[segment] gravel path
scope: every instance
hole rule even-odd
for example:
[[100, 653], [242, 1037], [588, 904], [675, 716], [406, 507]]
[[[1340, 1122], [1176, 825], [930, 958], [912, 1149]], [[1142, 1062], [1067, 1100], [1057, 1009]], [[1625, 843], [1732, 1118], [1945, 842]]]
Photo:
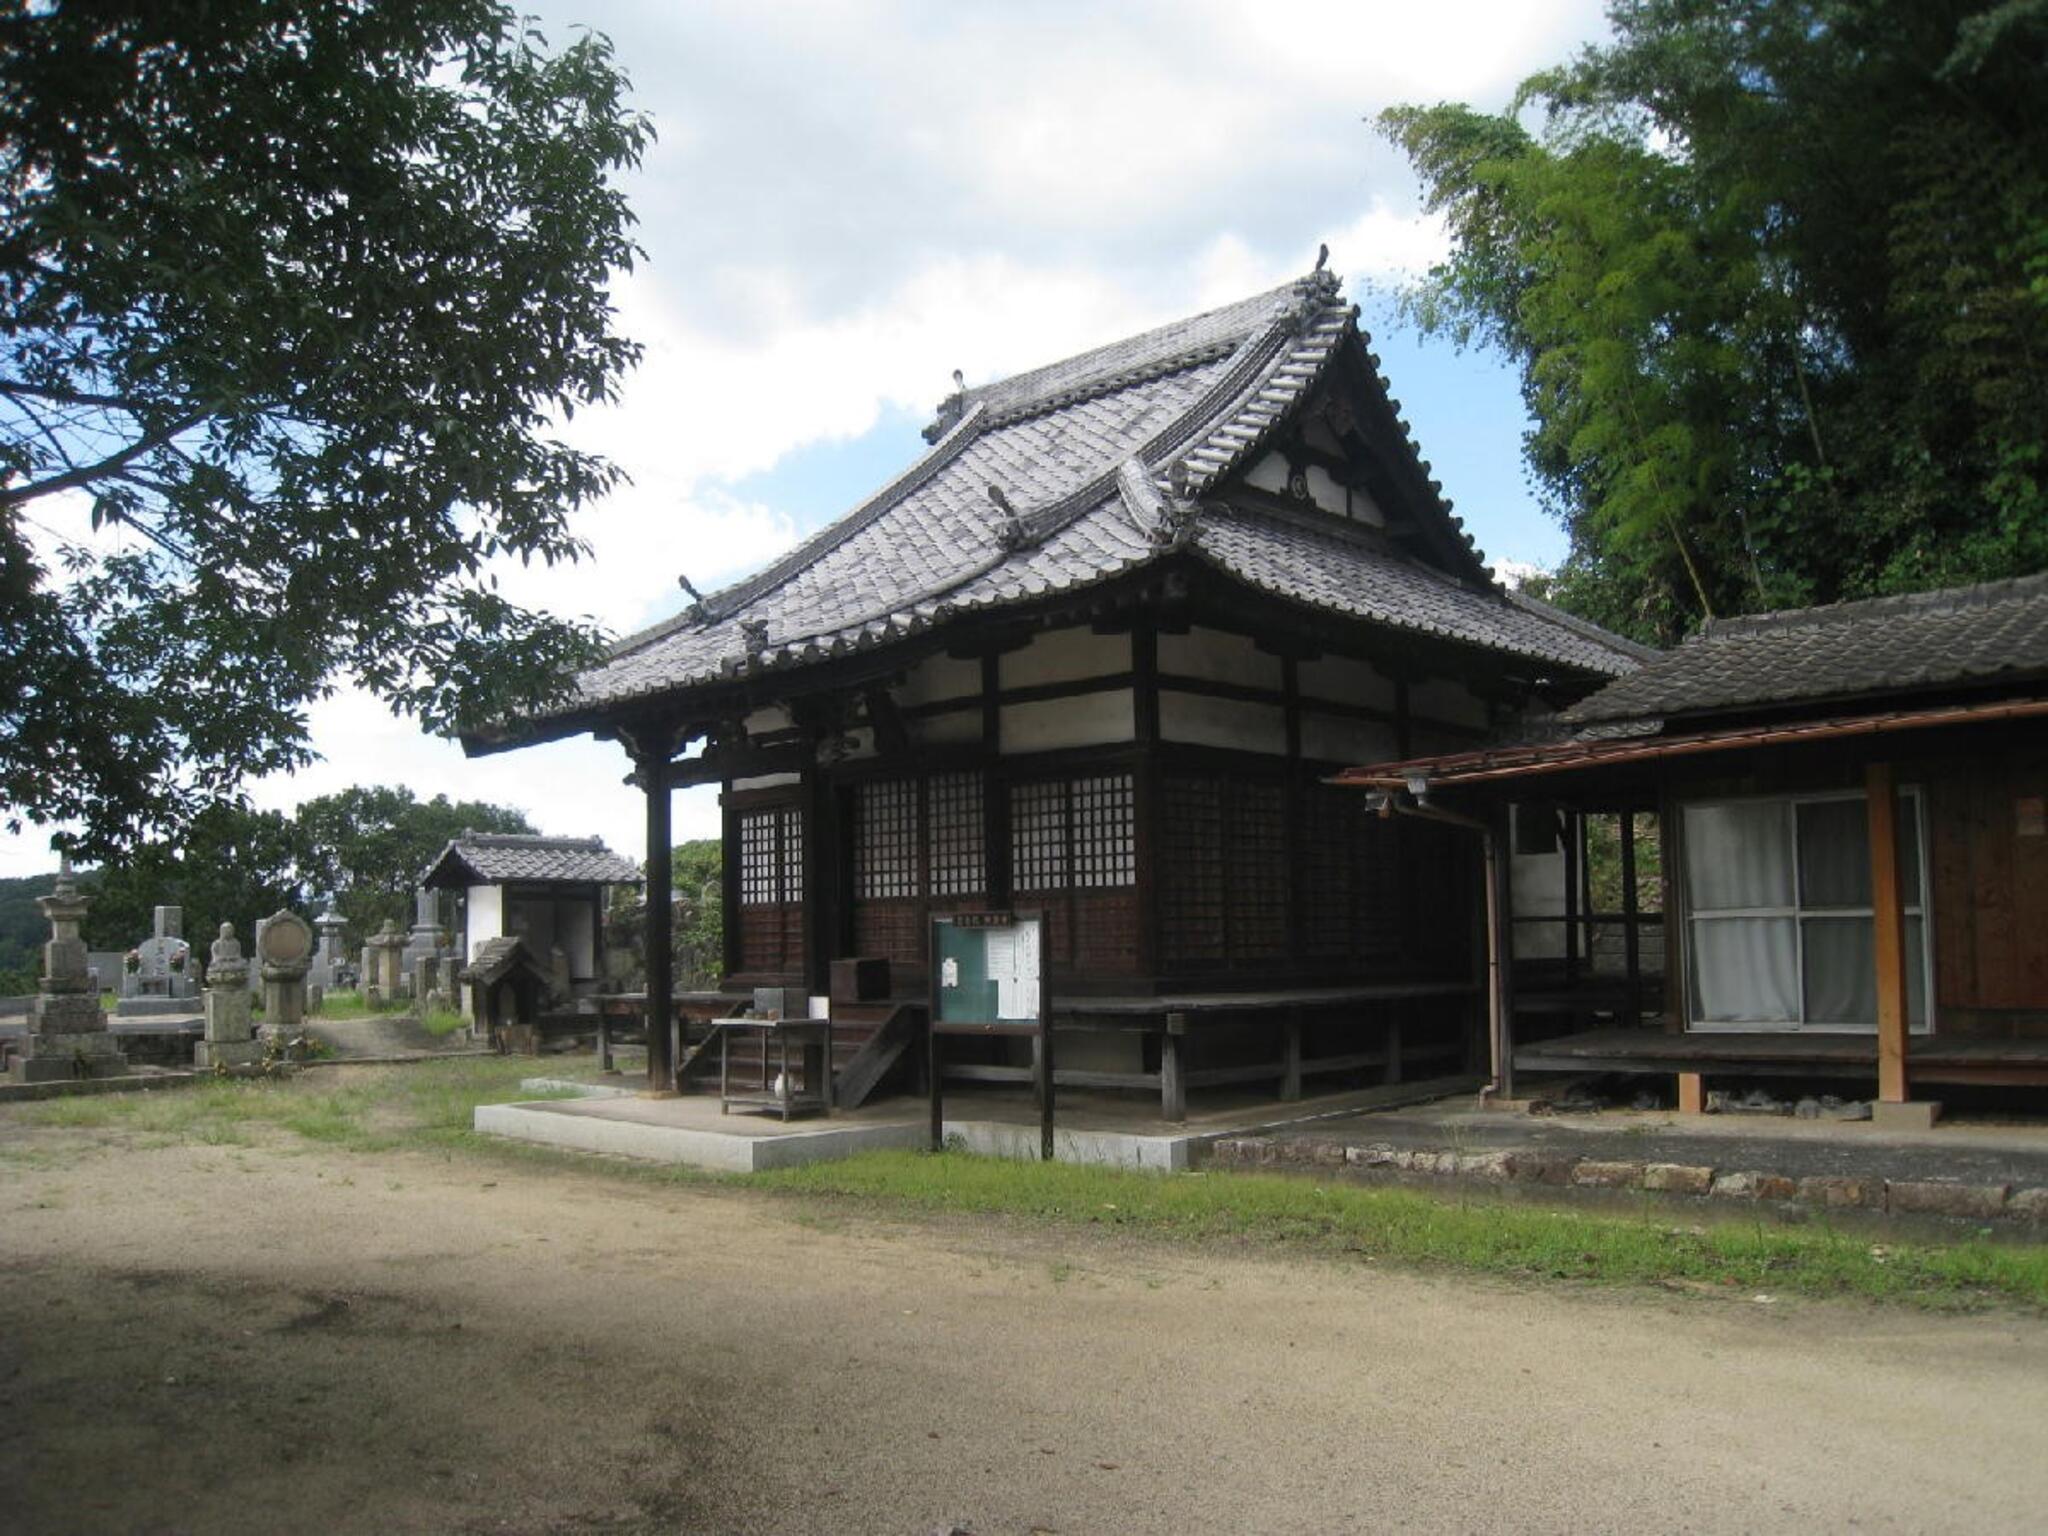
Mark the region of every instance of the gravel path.
[[328, 1152], [287, 1138], [258, 1148], [158, 1146], [24, 1126], [0, 1114], [0, 1524], [13, 1531], [704, 1532], [1195, 1532], [1749, 1530], [2037, 1530], [2048, 1486], [2048, 1322], [1699, 1295], [1579, 1291], [1380, 1271], [1373, 1265], [961, 1220], [907, 1223], [730, 1188], [676, 1187], [524, 1159]]

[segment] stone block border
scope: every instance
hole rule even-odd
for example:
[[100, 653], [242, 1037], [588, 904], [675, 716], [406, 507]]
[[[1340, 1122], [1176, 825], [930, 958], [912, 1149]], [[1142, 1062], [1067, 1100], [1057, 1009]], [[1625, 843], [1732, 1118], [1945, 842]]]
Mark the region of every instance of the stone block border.
[[1211, 1145], [1210, 1166], [1218, 1169], [1345, 1170], [1362, 1175], [1403, 1174], [1495, 1184], [1551, 1185], [1604, 1190], [1635, 1190], [1736, 1202], [1758, 1202], [1885, 1215], [1939, 1216], [1981, 1223], [1994, 1220], [2048, 1224], [2048, 1189], [1940, 1180], [1894, 1180], [1832, 1176], [1795, 1179], [1771, 1171], [1678, 1164], [1599, 1160], [1540, 1150], [1468, 1152], [1399, 1148], [1387, 1143], [1351, 1144], [1324, 1137], [1224, 1137]]

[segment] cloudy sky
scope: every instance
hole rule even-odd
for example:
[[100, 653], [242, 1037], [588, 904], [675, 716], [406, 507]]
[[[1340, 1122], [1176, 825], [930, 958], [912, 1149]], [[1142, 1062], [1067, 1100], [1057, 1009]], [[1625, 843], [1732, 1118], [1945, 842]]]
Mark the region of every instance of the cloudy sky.
[[[1530, 502], [1518, 456], [1523, 420], [1512, 378], [1494, 360], [1420, 342], [1393, 320], [1391, 293], [1442, 251], [1404, 162], [1363, 120], [1391, 103], [1460, 100], [1498, 108], [1520, 79], [1601, 35], [1598, 0], [1330, 0], [1044, 0], [1005, 4], [911, 0], [520, 0], [558, 41], [583, 25], [608, 33], [659, 138], [628, 185], [648, 259], [616, 291], [623, 328], [648, 349], [617, 408], [577, 420], [576, 436], [624, 465], [634, 481], [582, 523], [594, 557], [571, 571], [507, 574], [515, 595], [626, 632], [674, 610], [679, 573], [705, 591], [743, 575], [875, 489], [923, 449], [917, 434], [959, 368], [976, 384], [1249, 294], [1307, 270], [1326, 240], [1436, 473], [1493, 559], [1552, 563], [1563, 538]], [[620, 749], [584, 739], [471, 762], [361, 695], [345, 691], [313, 711], [320, 765], [252, 788], [258, 804], [280, 808], [359, 782], [515, 804], [547, 832], [599, 835], [637, 854], [642, 812]], [[714, 791], [677, 796], [677, 837], [716, 834]], [[48, 867], [46, 837], [0, 841], [0, 875]]]

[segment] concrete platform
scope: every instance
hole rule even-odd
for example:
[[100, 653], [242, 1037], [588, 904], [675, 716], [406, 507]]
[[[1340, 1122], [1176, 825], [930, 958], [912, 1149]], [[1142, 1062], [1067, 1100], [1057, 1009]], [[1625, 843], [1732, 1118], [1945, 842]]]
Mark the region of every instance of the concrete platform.
[[[898, 1098], [845, 1113], [784, 1122], [759, 1114], [721, 1114], [715, 1095], [656, 1098], [601, 1088], [580, 1098], [483, 1106], [473, 1116], [476, 1131], [544, 1145], [731, 1172], [752, 1172], [844, 1157], [866, 1150], [923, 1147], [928, 1143], [927, 1108], [922, 1100]], [[1438, 1080], [1281, 1103], [1233, 1103], [1192, 1114], [1184, 1125], [1167, 1125], [1150, 1106], [1107, 1094], [1063, 1093], [1055, 1130], [1055, 1157], [1061, 1161], [1163, 1172], [1186, 1170], [1199, 1150], [1220, 1138], [1284, 1132], [1369, 1109], [1471, 1091], [1472, 1079]], [[947, 1094], [946, 1139], [977, 1153], [1030, 1160], [1038, 1155], [1038, 1124], [1028, 1094], [953, 1090]], [[589, 1086], [534, 1079], [528, 1088], [585, 1088]]]

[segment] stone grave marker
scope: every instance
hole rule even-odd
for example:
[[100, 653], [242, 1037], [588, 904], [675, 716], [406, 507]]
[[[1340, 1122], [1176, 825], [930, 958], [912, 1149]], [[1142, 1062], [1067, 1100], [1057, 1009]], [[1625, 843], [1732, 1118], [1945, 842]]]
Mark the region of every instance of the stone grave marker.
[[204, 1000], [204, 1038], [195, 1048], [195, 1066], [202, 1070], [229, 1070], [260, 1065], [265, 1048], [253, 1035], [251, 1000], [245, 973], [250, 969], [230, 923], [223, 922], [211, 949]]

